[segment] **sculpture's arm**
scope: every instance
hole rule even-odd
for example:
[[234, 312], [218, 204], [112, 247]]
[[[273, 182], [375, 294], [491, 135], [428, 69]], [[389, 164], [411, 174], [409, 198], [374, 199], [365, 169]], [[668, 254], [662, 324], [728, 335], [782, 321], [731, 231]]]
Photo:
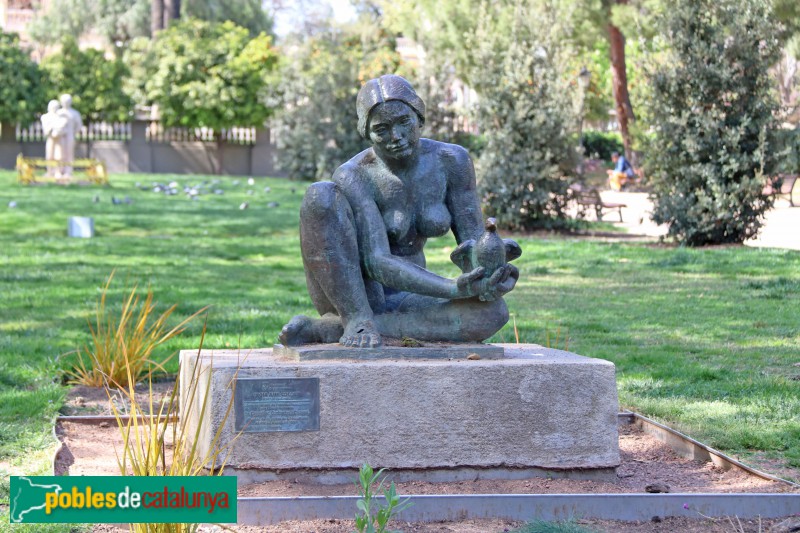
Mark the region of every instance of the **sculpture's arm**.
[[[461, 250], [457, 249], [451, 257], [463, 271], [473, 268], [471, 246], [470, 240], [477, 240], [483, 231], [483, 220], [478, 199], [474, 166], [466, 150], [456, 145], [450, 145], [440, 153], [448, 174], [448, 182], [446, 202], [452, 217], [452, 229]], [[507, 264], [502, 268], [485, 274], [489, 281], [480, 291], [481, 299], [491, 301], [513, 289], [519, 276], [518, 270], [513, 265]], [[521, 253], [519, 245], [511, 239], [504, 239], [506, 247], [506, 262], [520, 257]]]
[[334, 173], [333, 181], [338, 184], [351, 206], [356, 230], [361, 265], [369, 277], [384, 285], [403, 291], [440, 298], [466, 298], [477, 294], [476, 280], [483, 275], [482, 269], [460, 276], [456, 281], [439, 276], [421, 267], [392, 255], [384, 222], [369, 186], [358, 174], [357, 170], [341, 167]]
[[53, 129], [53, 121], [50, 117], [46, 115], [42, 115], [41, 120], [43, 134], [46, 138], [50, 136]]
[[54, 138], [60, 138], [66, 130], [68, 126], [68, 118], [61, 115], [58, 115], [51, 120], [51, 136]]
[[447, 175], [447, 181], [446, 204], [451, 216], [452, 221], [451, 228], [458, 244], [470, 239], [477, 239], [483, 231], [483, 221], [479, 201], [477, 196], [475, 170], [472, 161], [465, 149], [456, 145], [449, 145], [445, 148], [442, 148], [439, 157]]

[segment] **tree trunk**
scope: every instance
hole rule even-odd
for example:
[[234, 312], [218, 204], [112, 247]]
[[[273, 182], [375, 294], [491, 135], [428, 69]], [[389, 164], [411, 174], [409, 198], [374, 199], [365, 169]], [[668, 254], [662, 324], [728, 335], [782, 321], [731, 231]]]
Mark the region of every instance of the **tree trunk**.
[[[610, 46], [610, 56], [612, 76], [612, 84], [616, 107], [617, 116], [623, 141], [626, 158], [635, 165], [629, 129], [629, 124], [633, 122], [635, 118], [629, 96], [626, 70], [625, 47], [625, 38], [619, 28], [609, 22], [608, 27]], [[614, 0], [617, 5], [627, 4], [629, 0]]]
[[180, 18], [180, 0], [163, 0], [164, 6], [164, 11], [163, 15], [164, 19], [164, 24], [163, 24], [165, 28], [169, 26], [171, 22]]
[[164, 0], [151, 0], [151, 36], [155, 37], [156, 33], [164, 28]]

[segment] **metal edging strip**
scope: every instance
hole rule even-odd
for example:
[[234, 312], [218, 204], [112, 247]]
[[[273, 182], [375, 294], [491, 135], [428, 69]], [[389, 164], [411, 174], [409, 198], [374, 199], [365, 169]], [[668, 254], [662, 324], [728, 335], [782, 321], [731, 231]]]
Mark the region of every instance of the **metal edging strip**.
[[[117, 417], [110, 415], [77, 415], [75, 416], [60, 416], [56, 417], [56, 423], [61, 422], [83, 423], [90, 424], [108, 422], [117, 424]], [[137, 419], [141, 422], [148, 421], [160, 422], [177, 420], [179, 418], [174, 415], [168, 418], [169, 415], [137, 415]], [[119, 420], [123, 422], [129, 421], [131, 417], [128, 415], [119, 415]]]
[[736, 468], [761, 478], [787, 484], [795, 488], [800, 488], [799, 484], [752, 468], [725, 454], [671, 428], [637, 413], [630, 413], [633, 419], [633, 423], [640, 427], [644, 432], [665, 443], [678, 454], [686, 458], [713, 463], [724, 470]]
[[[800, 513], [800, 494], [738, 494], [675, 493], [671, 494], [525, 494], [413, 495], [409, 496], [413, 505], [403, 511], [398, 519], [405, 522], [455, 521], [470, 519], [547, 520], [566, 520], [574, 518], [621, 520], [625, 521], [648, 520], [655, 516], [700, 518], [704, 517], [775, 518]], [[335, 519], [352, 519], [356, 511], [357, 496], [338, 496], [334, 497], [246, 497], [238, 499], [238, 523], [242, 525], [272, 525], [289, 520]]]

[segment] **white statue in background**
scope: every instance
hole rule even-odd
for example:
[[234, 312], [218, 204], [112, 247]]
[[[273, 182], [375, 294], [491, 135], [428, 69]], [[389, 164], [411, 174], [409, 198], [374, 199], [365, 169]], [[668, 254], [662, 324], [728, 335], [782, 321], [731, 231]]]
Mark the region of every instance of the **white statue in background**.
[[60, 98], [61, 109], [57, 113], [66, 119], [66, 126], [60, 142], [61, 154], [61, 177], [70, 177], [72, 173], [72, 168], [71, 164], [74, 159], [75, 147], [75, 139], [83, 124], [80, 113], [76, 110], [72, 108], [72, 97], [68, 94], [63, 94]]
[[[61, 161], [63, 153], [61, 143], [67, 124], [67, 118], [59, 113], [61, 106], [57, 100], [51, 100], [48, 105], [48, 110], [46, 114], [42, 115], [41, 120], [44, 135], [46, 139], [46, 149], [45, 156], [48, 161]], [[47, 174], [49, 176], [56, 174], [60, 174], [60, 169], [54, 164], [48, 163]]]

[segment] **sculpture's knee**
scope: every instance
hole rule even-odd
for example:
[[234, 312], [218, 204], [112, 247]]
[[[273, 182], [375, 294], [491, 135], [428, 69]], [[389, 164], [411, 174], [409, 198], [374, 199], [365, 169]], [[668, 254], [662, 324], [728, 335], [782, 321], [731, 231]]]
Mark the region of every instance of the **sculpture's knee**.
[[473, 314], [468, 321], [465, 321], [464, 336], [471, 341], [482, 341], [487, 339], [499, 331], [508, 322], [509, 314], [507, 306], [501, 298], [493, 302], [487, 302], [478, 306], [478, 312]]
[[349, 212], [350, 208], [349, 204], [338, 186], [332, 182], [317, 182], [308, 187], [303, 200], [300, 213], [301, 220], [318, 220], [321, 218], [329, 219], [338, 215], [344, 212]]
[[319, 182], [311, 185], [306, 192], [301, 208], [300, 217], [300, 227], [301, 249], [307, 267], [316, 260], [324, 264], [353, 265], [358, 266], [358, 250], [356, 230], [353, 215], [348, 201], [337, 185], [331, 182]]

